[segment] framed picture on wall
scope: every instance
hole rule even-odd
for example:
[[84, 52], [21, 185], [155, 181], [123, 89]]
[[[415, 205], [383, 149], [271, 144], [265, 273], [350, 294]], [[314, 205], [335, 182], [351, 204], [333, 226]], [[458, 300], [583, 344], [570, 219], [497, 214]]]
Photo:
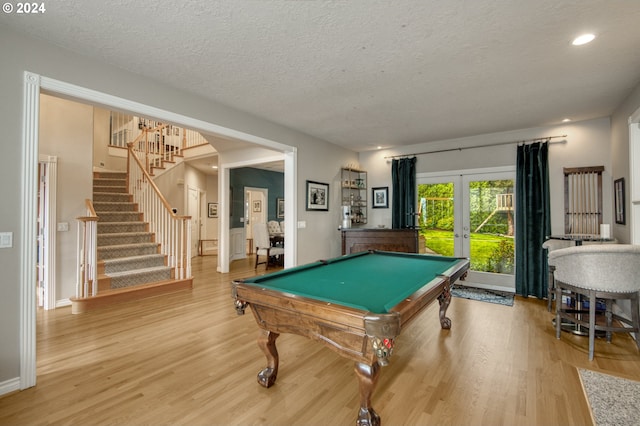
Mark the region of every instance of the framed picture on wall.
[[218, 203], [208, 203], [208, 217], [211, 218], [217, 218], [218, 216]]
[[306, 211], [328, 211], [329, 195], [329, 184], [306, 180]]
[[277, 218], [284, 218], [284, 198], [277, 198]]
[[388, 208], [388, 187], [376, 187], [372, 189], [372, 208]]
[[258, 213], [262, 211], [262, 204], [261, 200], [254, 200], [253, 203], [253, 211], [254, 213]]
[[625, 191], [624, 178], [620, 178], [614, 181], [614, 197], [615, 219], [616, 224], [625, 224]]

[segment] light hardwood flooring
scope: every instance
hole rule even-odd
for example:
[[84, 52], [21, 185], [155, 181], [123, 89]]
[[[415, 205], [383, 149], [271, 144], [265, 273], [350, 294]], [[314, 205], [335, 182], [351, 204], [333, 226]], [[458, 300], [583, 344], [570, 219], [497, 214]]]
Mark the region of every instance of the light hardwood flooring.
[[[251, 313], [237, 317], [230, 293], [230, 279], [253, 275], [252, 261], [236, 261], [230, 274], [215, 273], [215, 256], [194, 258], [194, 289], [164, 295], [80, 315], [71, 315], [69, 307], [37, 314], [37, 386], [0, 398], [0, 424], [17, 425], [62, 424], [81, 425], [354, 425], [358, 406], [358, 389], [352, 363], [318, 343], [292, 334], [279, 337], [280, 369], [277, 383], [270, 390], [260, 387], [255, 376], [266, 362], [255, 341], [259, 330]], [[640, 380], [640, 355], [628, 334], [616, 334], [611, 345], [598, 338], [595, 361], [587, 361], [587, 338], [565, 334], [557, 341], [545, 301], [517, 297], [513, 307], [454, 298], [447, 313], [453, 322], [452, 330], [440, 330], [436, 301], [402, 332], [389, 366], [383, 368], [372, 402], [384, 425], [586, 425], [593, 424], [575, 367], [595, 370], [632, 379]]]

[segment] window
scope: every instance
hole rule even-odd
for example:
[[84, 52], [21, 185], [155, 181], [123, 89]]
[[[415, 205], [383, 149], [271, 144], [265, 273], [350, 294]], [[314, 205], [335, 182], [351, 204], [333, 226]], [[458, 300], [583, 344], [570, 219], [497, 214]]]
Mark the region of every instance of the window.
[[565, 234], [599, 234], [602, 221], [603, 204], [602, 197], [602, 173], [604, 170], [604, 166], [596, 166], [594, 167], [564, 168], [564, 185], [565, 189], [564, 193], [565, 205]]

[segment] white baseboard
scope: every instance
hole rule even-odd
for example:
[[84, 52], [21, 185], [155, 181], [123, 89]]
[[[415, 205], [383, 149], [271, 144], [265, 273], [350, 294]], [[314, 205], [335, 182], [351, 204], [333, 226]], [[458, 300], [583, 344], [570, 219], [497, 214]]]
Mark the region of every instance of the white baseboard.
[[3, 395], [20, 390], [20, 380], [19, 378], [15, 378], [0, 383], [0, 396]]
[[72, 305], [70, 299], [66, 298], [68, 299], [61, 299], [56, 301], [56, 308], [71, 306]]

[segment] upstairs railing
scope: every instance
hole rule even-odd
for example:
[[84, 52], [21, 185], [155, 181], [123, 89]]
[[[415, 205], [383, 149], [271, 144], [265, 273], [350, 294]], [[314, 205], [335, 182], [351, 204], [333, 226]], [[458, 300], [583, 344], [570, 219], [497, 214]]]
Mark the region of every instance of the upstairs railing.
[[191, 217], [176, 215], [151, 178], [134, 149], [136, 141], [128, 143], [128, 155], [127, 160], [129, 193], [133, 195], [133, 201], [138, 204], [139, 209], [144, 215], [145, 220], [149, 225], [149, 231], [155, 234], [156, 242], [160, 243], [161, 253], [167, 256], [168, 264], [174, 271], [173, 275], [174, 279], [184, 279], [191, 278]]
[[97, 225], [98, 219], [91, 200], [87, 199], [85, 202], [87, 210], [87, 215], [83, 217], [78, 217], [78, 237], [77, 246], [78, 260], [77, 264], [78, 268], [77, 272], [76, 293], [76, 298], [84, 298], [96, 295], [98, 290], [97, 271]]
[[134, 148], [136, 155], [141, 161], [148, 173], [152, 174], [152, 167], [161, 168], [165, 162], [175, 162], [175, 156], [183, 156], [184, 149], [210, 144], [200, 133], [192, 130], [157, 121], [115, 112], [111, 112], [111, 137], [110, 146], [127, 149], [128, 144], [135, 141]]

